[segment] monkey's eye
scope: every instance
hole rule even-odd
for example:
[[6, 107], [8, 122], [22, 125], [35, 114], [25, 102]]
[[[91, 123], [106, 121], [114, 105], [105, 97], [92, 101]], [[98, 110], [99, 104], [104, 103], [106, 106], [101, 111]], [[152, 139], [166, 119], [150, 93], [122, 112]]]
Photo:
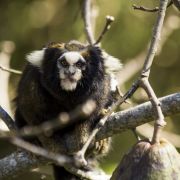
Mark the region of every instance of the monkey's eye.
[[79, 60], [76, 64], [76, 65], [78, 68], [82, 68], [85, 64], [81, 61]]
[[62, 59], [60, 62], [60, 64], [64, 67], [68, 67], [69, 65], [65, 59]]

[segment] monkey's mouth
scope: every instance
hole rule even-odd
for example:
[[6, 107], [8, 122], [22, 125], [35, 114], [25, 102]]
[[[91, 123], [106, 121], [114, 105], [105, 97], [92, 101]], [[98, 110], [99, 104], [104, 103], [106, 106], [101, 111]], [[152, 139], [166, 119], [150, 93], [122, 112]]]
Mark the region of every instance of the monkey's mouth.
[[73, 83], [76, 82], [78, 81], [76, 79], [72, 77], [68, 77], [67, 80]]
[[75, 78], [71, 77], [67, 77], [65, 78], [60, 80], [65, 82], [66, 81], [73, 83], [76, 83], [77, 81]]
[[60, 81], [61, 85], [61, 88], [67, 91], [72, 91], [76, 89], [77, 84], [77, 80], [73, 78], [64, 78], [66, 79], [61, 79], [61, 83]]

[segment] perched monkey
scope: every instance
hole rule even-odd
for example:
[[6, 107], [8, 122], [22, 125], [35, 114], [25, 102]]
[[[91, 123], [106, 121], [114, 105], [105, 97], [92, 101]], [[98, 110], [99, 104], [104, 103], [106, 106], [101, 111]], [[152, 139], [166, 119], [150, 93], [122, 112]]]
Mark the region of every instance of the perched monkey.
[[[56, 130], [50, 135], [43, 134], [37, 137], [41, 146], [55, 152], [72, 155], [77, 152], [81, 148], [88, 138], [92, 130], [102, 116], [101, 113], [102, 109], [107, 108], [113, 103], [113, 95], [116, 85], [114, 80], [109, 73], [113, 71], [118, 71], [121, 66], [120, 62], [116, 59], [110, 56], [100, 49], [99, 47], [90, 45], [86, 46], [77, 42], [73, 41], [68, 43], [51, 43], [41, 50], [35, 51], [26, 56], [28, 61], [19, 84], [16, 101], [17, 108], [15, 114], [15, 120], [18, 127], [21, 128], [27, 125], [38, 125], [43, 122], [55, 119], [63, 112], [70, 112], [75, 108], [90, 99], [96, 103], [96, 108], [86, 119], [78, 120], [77, 123], [72, 124], [64, 129]], [[56, 166], [54, 166], [55, 180], [72, 179], [79, 179], [76, 177], [66, 172], [64, 168]], [[97, 149], [98, 153], [102, 153], [108, 151], [108, 140], [104, 140], [104, 141], [94, 144], [94, 149]]]

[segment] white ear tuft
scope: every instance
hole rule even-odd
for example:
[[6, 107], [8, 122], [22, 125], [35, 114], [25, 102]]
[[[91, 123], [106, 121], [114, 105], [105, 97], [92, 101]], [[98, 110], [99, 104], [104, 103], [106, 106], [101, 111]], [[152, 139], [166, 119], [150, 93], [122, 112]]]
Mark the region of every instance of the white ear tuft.
[[118, 73], [121, 69], [122, 68], [122, 64], [121, 64], [120, 60], [110, 55], [104, 51], [103, 50], [102, 55], [104, 59], [104, 61], [105, 69], [107, 74], [114, 74]]
[[41, 67], [42, 61], [44, 57], [44, 55], [45, 49], [41, 49], [43, 50], [39, 50], [31, 52], [31, 53], [26, 56], [27, 61], [31, 63], [33, 65], [37, 67]]

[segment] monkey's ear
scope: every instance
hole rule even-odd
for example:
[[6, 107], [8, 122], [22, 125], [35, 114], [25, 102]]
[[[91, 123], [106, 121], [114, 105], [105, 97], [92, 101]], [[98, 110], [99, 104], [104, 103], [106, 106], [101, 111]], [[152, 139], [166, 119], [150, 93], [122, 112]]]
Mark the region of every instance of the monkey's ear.
[[31, 63], [33, 65], [37, 67], [41, 67], [42, 63], [44, 57], [45, 49], [40, 50], [34, 51], [27, 55], [26, 57], [27, 61]]
[[122, 67], [121, 61], [118, 59], [110, 55], [103, 50], [102, 52], [102, 56], [104, 60], [105, 70], [107, 74], [115, 74], [119, 72], [120, 72], [120, 71]]

